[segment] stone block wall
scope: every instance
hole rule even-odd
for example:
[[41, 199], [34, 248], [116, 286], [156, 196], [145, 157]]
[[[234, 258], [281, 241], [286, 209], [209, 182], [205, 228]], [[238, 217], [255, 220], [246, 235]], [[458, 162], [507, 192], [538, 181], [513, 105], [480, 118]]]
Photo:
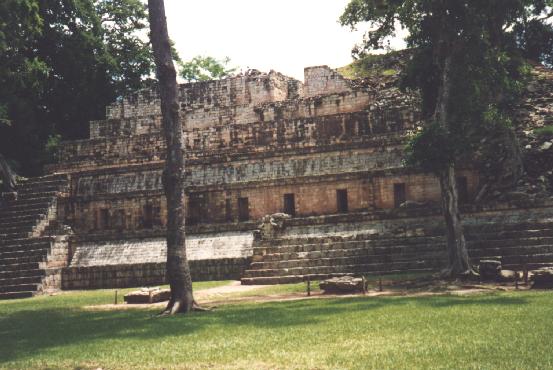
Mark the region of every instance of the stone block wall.
[[[64, 269], [61, 278], [64, 289], [75, 289], [108, 288], [157, 285], [166, 283], [165, 276], [165, 263], [167, 258], [165, 237], [138, 238], [128, 233], [126, 237], [113, 235], [111, 239], [88, 240], [84, 239], [74, 241], [76, 248], [72, 255], [70, 266]], [[251, 231], [234, 231], [198, 234], [187, 234], [187, 255], [194, 281], [239, 279], [244, 269], [248, 266], [252, 253], [253, 235]]]
[[[166, 284], [166, 263], [142, 263], [138, 264], [79, 267], [69, 267], [62, 270], [62, 286], [64, 290], [87, 289], [101, 289], [156, 286]], [[217, 259], [190, 261], [190, 267], [193, 281], [239, 280], [244, 270], [249, 266], [250, 258], [237, 258], [235, 259]]]

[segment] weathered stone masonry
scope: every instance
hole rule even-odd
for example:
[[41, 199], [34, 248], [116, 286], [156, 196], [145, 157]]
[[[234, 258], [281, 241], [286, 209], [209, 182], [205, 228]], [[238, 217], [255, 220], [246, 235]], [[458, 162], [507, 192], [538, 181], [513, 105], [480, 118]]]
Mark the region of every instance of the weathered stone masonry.
[[[187, 249], [194, 280], [239, 279], [245, 284], [284, 283], [347, 274], [375, 274], [404, 271], [428, 271], [443, 268], [445, 258], [443, 222], [438, 204], [439, 186], [435, 176], [402, 165], [406, 138], [419, 127], [418, 96], [398, 91], [397, 77], [375, 71], [365, 80], [347, 80], [326, 66], [306, 68], [304, 83], [274, 72], [262, 73], [255, 71], [228, 79], [180, 85], [180, 100], [186, 149], [187, 211]], [[160, 179], [165, 157], [158, 92], [146, 89], [107, 106], [106, 119], [90, 123], [90, 139], [63, 143], [56, 163], [47, 166], [48, 176], [31, 179], [19, 187], [19, 200], [12, 200], [0, 209], [0, 299], [25, 297], [55, 289], [76, 289], [155, 285], [165, 282], [165, 242], [166, 204]], [[547, 152], [552, 145], [540, 143], [532, 130], [549, 122], [553, 84], [553, 73], [542, 67], [536, 67], [534, 80], [517, 116], [517, 133], [534, 160], [528, 172], [533, 193], [495, 198], [497, 203], [470, 203], [485, 181], [470, 165], [461, 166], [457, 174], [469, 254], [475, 263], [482, 258], [500, 259], [507, 268], [535, 268], [553, 264], [553, 200], [544, 189], [544, 179], [552, 177]], [[274, 215], [283, 212], [293, 217]]]
[[[258, 220], [265, 215], [280, 212], [290, 213], [297, 217], [315, 217], [346, 212], [351, 213], [393, 208], [406, 201], [428, 202], [439, 200], [439, 186], [434, 176], [404, 168], [402, 162], [406, 136], [419, 125], [418, 96], [401, 93], [395, 85], [375, 87], [356, 85], [325, 66], [306, 68], [304, 83], [274, 72], [266, 73], [250, 72], [245, 75], [222, 80], [180, 85], [181, 116], [185, 129], [188, 194], [187, 200], [189, 233], [195, 238], [211, 240], [225, 230], [250, 234]], [[160, 178], [166, 151], [162, 134], [159, 96], [155, 91], [142, 91], [108, 106], [106, 120], [90, 122], [90, 139], [65, 143], [59, 154], [58, 163], [49, 166], [49, 171], [70, 174], [70, 196], [63, 200], [60, 212], [64, 222], [72, 226], [77, 236], [73, 244], [71, 267], [65, 275], [65, 287], [108, 286], [143, 282], [152, 283], [146, 271], [162, 270], [136, 266], [163, 264], [164, 257], [162, 236], [166, 221], [166, 206]], [[191, 261], [230, 259], [236, 263], [232, 273], [210, 274], [212, 278], [234, 277], [244, 269], [252, 252], [253, 240], [241, 244], [237, 251], [231, 238], [223, 238], [216, 248], [200, 257], [191, 252]], [[475, 193], [479, 179], [472, 170], [459, 171], [464, 180], [466, 194]], [[112, 266], [130, 265], [121, 272]]]

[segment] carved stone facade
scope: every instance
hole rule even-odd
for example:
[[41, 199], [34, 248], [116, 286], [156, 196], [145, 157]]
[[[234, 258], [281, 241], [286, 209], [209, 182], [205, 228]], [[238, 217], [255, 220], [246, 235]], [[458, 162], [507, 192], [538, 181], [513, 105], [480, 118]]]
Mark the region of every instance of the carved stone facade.
[[[419, 126], [418, 96], [401, 93], [394, 82], [376, 85], [349, 81], [327, 66], [305, 68], [304, 83], [275, 72], [263, 73], [255, 71], [228, 79], [180, 85], [181, 118], [185, 128], [188, 229], [190, 234], [204, 239], [204, 245], [223, 231], [250, 233], [266, 214], [286, 213], [298, 218], [396, 208], [407, 201], [425, 203], [439, 201], [439, 185], [435, 176], [405, 168], [402, 161], [407, 135]], [[165, 146], [161, 126], [160, 100], [156, 91], [139, 91], [107, 107], [107, 119], [90, 123], [90, 139], [64, 143], [58, 157], [58, 162], [48, 167], [48, 172], [69, 174], [71, 191], [60, 210], [61, 221], [72, 226], [77, 235], [71, 267], [105, 266], [106, 244], [111, 246], [111, 254], [120, 265], [140, 257], [146, 263], [161, 263], [163, 253], [150, 242], [162, 236], [166, 221], [166, 207], [161, 178], [165, 155]], [[472, 170], [461, 170], [459, 174], [461, 191], [467, 198], [475, 193], [479, 178]], [[218, 245], [222, 252], [214, 252], [209, 258], [246, 258], [245, 253], [233, 253], [232, 238]], [[245, 243], [243, 247], [251, 255], [252, 246]]]

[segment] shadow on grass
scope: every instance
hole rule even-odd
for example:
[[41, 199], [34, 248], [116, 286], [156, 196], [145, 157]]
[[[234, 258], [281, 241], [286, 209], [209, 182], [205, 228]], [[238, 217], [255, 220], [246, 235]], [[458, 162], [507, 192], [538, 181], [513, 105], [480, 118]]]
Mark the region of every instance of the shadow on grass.
[[86, 346], [106, 339], [117, 339], [148, 340], [174, 336], [185, 337], [215, 327], [222, 328], [231, 333], [239, 333], [240, 327], [271, 328], [317, 325], [329, 320], [339, 320], [349, 313], [376, 310], [382, 308], [411, 304], [439, 308], [443, 308], [459, 305], [519, 305], [528, 303], [526, 298], [497, 295], [489, 296], [463, 297], [442, 296], [424, 297], [400, 297], [323, 299], [224, 306], [212, 312], [178, 316], [159, 319], [151, 319], [151, 312], [129, 310], [125, 311], [86, 311], [78, 309], [57, 307], [25, 309], [7, 312], [0, 319], [0, 363], [31, 357], [44, 350], [76, 344]]

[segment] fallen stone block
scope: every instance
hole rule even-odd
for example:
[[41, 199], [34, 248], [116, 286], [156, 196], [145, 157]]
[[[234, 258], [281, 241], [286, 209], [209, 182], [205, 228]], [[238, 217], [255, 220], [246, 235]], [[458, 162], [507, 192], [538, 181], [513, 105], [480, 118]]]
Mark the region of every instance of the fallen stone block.
[[553, 268], [544, 268], [537, 270], [533, 271], [533, 282], [532, 289], [553, 289]]
[[128, 304], [146, 304], [167, 301], [170, 299], [171, 295], [170, 289], [150, 288], [142, 288], [142, 289], [135, 291], [129, 293], [124, 296], [124, 301]]
[[481, 260], [479, 264], [479, 270], [480, 276], [482, 280], [497, 280], [500, 278], [501, 268], [501, 262], [497, 260]]
[[498, 280], [502, 282], [513, 282], [517, 280], [520, 280], [520, 276], [518, 272], [510, 270], [501, 270], [498, 277]]
[[[342, 293], [361, 292], [367, 289], [367, 283], [364, 279], [360, 278], [355, 278], [351, 276], [344, 276], [342, 277], [337, 277], [325, 280], [319, 283], [320, 289], [324, 291], [324, 293], [328, 294], [337, 293]], [[362, 284], [365, 283], [365, 286]]]

